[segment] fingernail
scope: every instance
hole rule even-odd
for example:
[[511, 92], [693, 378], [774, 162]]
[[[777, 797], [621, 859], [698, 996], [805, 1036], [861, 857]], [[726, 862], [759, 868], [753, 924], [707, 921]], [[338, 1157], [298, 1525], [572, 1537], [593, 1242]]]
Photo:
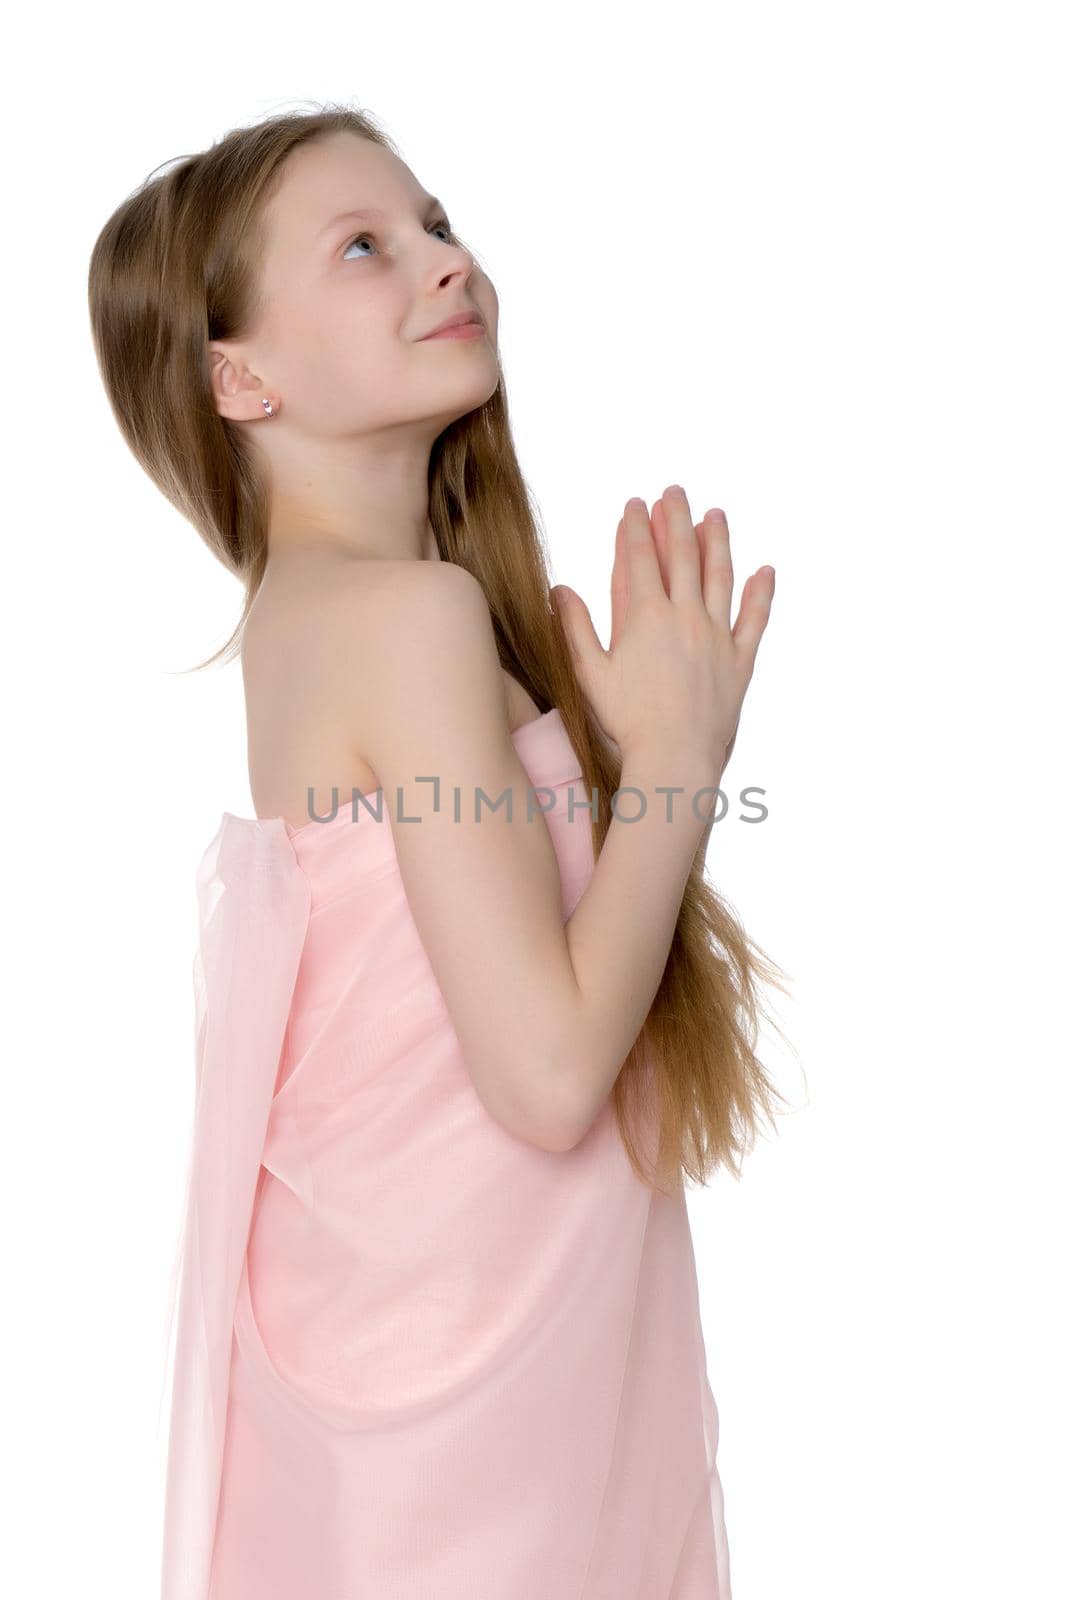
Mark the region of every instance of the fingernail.
[[726, 517], [724, 511], [719, 508], [713, 508], [707, 514], [708, 519], [714, 522], [722, 524], [726, 523]]

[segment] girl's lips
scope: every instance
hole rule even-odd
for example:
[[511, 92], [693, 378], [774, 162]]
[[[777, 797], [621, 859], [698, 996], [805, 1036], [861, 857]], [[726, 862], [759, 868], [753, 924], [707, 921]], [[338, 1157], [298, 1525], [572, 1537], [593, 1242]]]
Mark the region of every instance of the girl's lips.
[[423, 342], [439, 339], [472, 339], [484, 336], [486, 329], [479, 323], [467, 323], [444, 329], [439, 332], [426, 336]]

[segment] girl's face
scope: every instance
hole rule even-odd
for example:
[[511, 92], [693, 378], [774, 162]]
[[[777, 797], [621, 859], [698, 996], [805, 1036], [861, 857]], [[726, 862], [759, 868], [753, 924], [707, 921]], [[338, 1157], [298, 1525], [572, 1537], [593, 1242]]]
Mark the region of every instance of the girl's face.
[[[336, 133], [297, 148], [286, 161], [280, 185], [265, 212], [267, 245], [261, 269], [263, 315], [253, 335], [241, 342], [246, 360], [263, 384], [279, 393], [289, 429], [314, 438], [337, 439], [427, 422], [431, 442], [449, 423], [480, 406], [498, 386], [497, 343], [498, 301], [493, 285], [451, 233], [448, 216], [390, 150], [348, 133]], [[475, 310], [484, 321], [484, 335], [467, 339], [422, 337], [450, 315]]]

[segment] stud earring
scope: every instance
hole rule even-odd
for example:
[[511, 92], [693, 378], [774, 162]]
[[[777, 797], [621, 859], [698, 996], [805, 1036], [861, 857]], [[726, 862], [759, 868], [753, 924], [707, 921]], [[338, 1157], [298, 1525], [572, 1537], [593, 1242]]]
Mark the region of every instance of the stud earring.
[[269, 398], [264, 397], [261, 402], [265, 409], [266, 415], [272, 418], [275, 414], [272, 404]]

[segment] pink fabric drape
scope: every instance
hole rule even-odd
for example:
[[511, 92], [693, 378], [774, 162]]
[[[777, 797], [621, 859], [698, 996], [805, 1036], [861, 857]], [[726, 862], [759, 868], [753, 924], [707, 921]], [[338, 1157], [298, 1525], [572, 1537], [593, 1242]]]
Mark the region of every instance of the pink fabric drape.
[[223, 1453], [234, 1317], [268, 1118], [310, 907], [310, 889], [279, 818], [251, 828], [226, 815], [196, 874], [201, 938], [194, 961], [196, 1096], [181, 1262], [163, 1535], [162, 1600], [205, 1600], [208, 1591]]
[[[196, 1097], [183, 1234], [163, 1540], [162, 1600], [462, 1600], [730, 1600], [729, 1561], [717, 1464], [718, 1414], [707, 1376], [685, 1194], [652, 1193], [629, 1168], [609, 1101], [576, 1149], [552, 1155], [505, 1132], [480, 1102], [409, 907], [387, 816], [304, 827], [225, 815], [198, 868], [199, 946], [194, 964]], [[563, 921], [572, 915], [594, 871], [587, 790], [559, 712], [553, 710], [512, 733], [556, 850]]]

